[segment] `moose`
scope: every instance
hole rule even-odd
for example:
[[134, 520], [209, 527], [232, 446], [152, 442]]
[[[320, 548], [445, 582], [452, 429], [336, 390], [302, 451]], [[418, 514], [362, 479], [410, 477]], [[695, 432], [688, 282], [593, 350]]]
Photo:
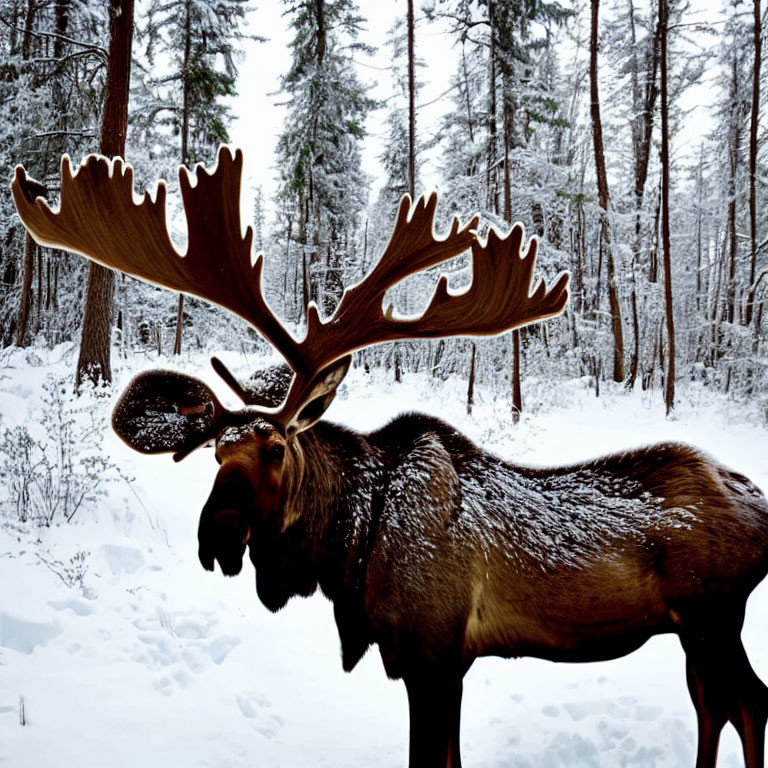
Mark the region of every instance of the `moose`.
[[[477, 217], [462, 227], [456, 219], [442, 240], [433, 234], [436, 199], [402, 200], [392, 236], [378, 263], [360, 283], [346, 290], [334, 314], [324, 322], [314, 304], [308, 307], [305, 339], [297, 342], [270, 310], [261, 289], [262, 256], [251, 259], [252, 229], [242, 234], [239, 212], [242, 153], [221, 148], [215, 170], [197, 169], [195, 186], [186, 171], [179, 173], [189, 233], [187, 254], [180, 256], [167, 233], [162, 182], [155, 196], [134, 200], [132, 169], [121, 161], [90, 155], [74, 175], [68, 158], [63, 158], [60, 211], [35, 198], [33, 182], [19, 166], [12, 190], [21, 220], [40, 244], [66, 249], [139, 278], [218, 303], [253, 325], [284, 357], [293, 375], [280, 374], [272, 386], [241, 385], [216, 357], [212, 365], [244, 403], [241, 410], [227, 410], [205, 383], [170, 370], [141, 373], [131, 382], [114, 409], [113, 428], [135, 450], [149, 454], [172, 451], [176, 460], [213, 441], [219, 470], [199, 521], [199, 558], [205, 569], [238, 575], [247, 549], [256, 572], [258, 597], [271, 612], [281, 609], [292, 596], [312, 594], [318, 586], [333, 603], [344, 669], [350, 672], [372, 644], [378, 645], [387, 676], [405, 681], [410, 713], [409, 765], [413, 768], [458, 768], [462, 679], [476, 658], [529, 656], [571, 662], [613, 659], [631, 652], [656, 633], [677, 633], [686, 655], [687, 682], [698, 719], [697, 768], [715, 766], [721, 729], [730, 720], [741, 738], [747, 768], [763, 768], [768, 690], [752, 669], [740, 638], [747, 597], [768, 571], [768, 502], [751, 481], [690, 447], [670, 442], [550, 470], [518, 466], [485, 452], [446, 423], [424, 415], [406, 414], [367, 435], [321, 420], [358, 349], [390, 340], [495, 334], [560, 314], [568, 302], [568, 275], [560, 275], [550, 289], [532, 282], [537, 245], [533, 238], [523, 252], [523, 230], [518, 224], [504, 238], [492, 230], [484, 241], [476, 233]], [[427, 308], [419, 317], [401, 318], [382, 306], [386, 291], [402, 279], [470, 250], [473, 281], [464, 293], [452, 293], [442, 276]]]

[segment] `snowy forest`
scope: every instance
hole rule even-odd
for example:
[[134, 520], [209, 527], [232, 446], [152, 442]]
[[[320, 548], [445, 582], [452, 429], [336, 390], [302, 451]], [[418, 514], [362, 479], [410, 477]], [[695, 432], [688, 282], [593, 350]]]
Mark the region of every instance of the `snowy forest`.
[[[265, 385], [258, 372], [283, 360], [255, 330], [223, 308], [113, 272], [71, 253], [38, 246], [17, 215], [10, 187], [17, 165], [24, 165], [33, 192], [57, 209], [62, 154], [76, 167], [91, 153], [124, 158], [133, 167], [136, 198], [166, 179], [168, 232], [181, 254], [187, 238], [178, 169], [214, 168], [221, 144], [244, 149], [241, 221], [253, 227], [253, 254], [264, 252], [264, 296], [294, 338], [303, 338], [312, 304], [329, 319], [348, 288], [365, 277], [386, 248], [402, 198], [437, 192], [436, 233], [477, 216], [480, 241], [519, 222], [539, 244], [536, 274], [549, 284], [568, 271], [570, 299], [562, 315], [499, 336], [398, 341], [360, 350], [326, 418], [356, 431], [375, 430], [406, 410], [440, 417], [496, 456], [537, 467], [565, 464], [664, 440], [691, 443], [768, 490], [768, 213], [764, 208], [768, 164], [762, 31], [767, 11], [758, 0], [98, 0], [0, 0], [0, 628], [0, 764], [82, 766], [399, 766], [408, 760], [408, 704], [402, 684], [386, 679], [378, 652], [369, 652], [350, 676], [342, 672], [332, 606], [318, 594], [272, 614], [256, 601], [252, 571], [229, 580], [200, 569], [196, 522], [219, 469], [211, 451], [197, 450], [182, 462], [131, 453], [108, 426], [114, 402], [134, 375], [157, 367], [196, 375], [231, 405], [234, 401], [208, 362], [216, 354], [248, 387]], [[465, 765], [492, 768], [678, 768], [696, 763], [697, 726], [678, 638], [665, 634], [621, 660], [575, 665], [528, 659], [479, 659], [465, 679], [461, 743]], [[456, 295], [473, 280], [470, 252], [409, 277], [386, 294], [397, 316], [417, 316], [427, 307], [442, 272]], [[762, 584], [749, 601], [743, 639], [755, 670], [768, 681], [768, 584]], [[724, 733], [719, 766], [743, 766], [740, 742], [730, 725]]]
[[[763, 310], [768, 292], [766, 230], [761, 203], [761, 147], [766, 128], [760, 120], [760, 5], [727, 1], [717, 14], [674, 2], [664, 5], [618, 0], [608, 3], [438, 2], [395, 16], [385, 42], [389, 63], [390, 97], [381, 101], [368, 96], [368, 72], [356, 64], [370, 51], [364, 10], [349, 2], [285, 3], [281, 21], [290, 31], [291, 66], [278, 81], [257, 84], [285, 106], [285, 121], [274, 145], [272, 195], [266, 198], [261, 184], [245, 191], [243, 207], [255, 228], [255, 247], [267, 253], [267, 296], [280, 316], [299, 333], [309, 300], [330, 315], [344, 288], [359, 280], [385, 246], [401, 195], [422, 192], [421, 160], [429, 160], [429, 183], [439, 190], [442, 222], [481, 213], [480, 233], [521, 221], [540, 241], [540, 269], [545, 278], [567, 269], [572, 274], [570, 308], [562, 319], [499, 339], [402, 344], [365, 354], [366, 361], [394, 372], [428, 370], [437, 378], [456, 374], [468, 382], [468, 404], [475, 381], [508, 382], [514, 414], [524, 408], [524, 379], [591, 377], [597, 393], [603, 380], [659, 391], [673, 409], [675, 380], [699, 381], [740, 401], [766, 404]], [[125, 157], [135, 166], [138, 188], [176, 177], [176, 166], [214, 165], [218, 144], [228, 141], [238, 83], [243, 41], [268, 36], [257, 8], [239, 0], [212, 3], [181, 0], [138, 7], [133, 36]], [[98, 149], [108, 82], [109, 9], [101, 3], [31, 2], [2, 5], [2, 133], [0, 171], [7, 180], [20, 161], [55, 203], [60, 155], [67, 152], [77, 161]], [[7, 187], [2, 194], [1, 333], [3, 347], [79, 342], [83, 317], [100, 310], [84, 306], [88, 268], [80, 260], [38, 248], [15, 217]], [[110, 380], [109, 337], [115, 354], [231, 343], [243, 330], [196, 300], [175, 302], [163, 293], [122, 277], [114, 287], [88, 295], [110, 319], [110, 334], [87, 328], [78, 369], [94, 379]], [[432, 63], [419, 59], [420, 33], [427, 42], [436, 28], [450, 38], [455, 59], [438, 126], [420, 124], [420, 86]], [[424, 305], [435, 281], [429, 273], [401, 285], [393, 299], [399, 312], [412, 313]], [[374, 143], [382, 174], [376, 186], [360, 160], [365, 143]], [[452, 286], [469, 281], [468, 264], [450, 265]], [[705, 100], [706, 120], [694, 100]]]

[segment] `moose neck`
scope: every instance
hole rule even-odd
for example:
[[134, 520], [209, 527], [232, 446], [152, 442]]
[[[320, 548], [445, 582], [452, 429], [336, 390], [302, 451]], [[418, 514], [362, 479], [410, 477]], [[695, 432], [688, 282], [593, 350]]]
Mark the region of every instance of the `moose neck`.
[[355, 592], [362, 587], [364, 555], [369, 543], [375, 512], [373, 508], [383, 473], [384, 464], [379, 450], [370, 444], [364, 436], [328, 422], [321, 422], [298, 438], [304, 455], [304, 473], [294, 501], [306, 553], [315, 569], [321, 589], [333, 601], [342, 593]]

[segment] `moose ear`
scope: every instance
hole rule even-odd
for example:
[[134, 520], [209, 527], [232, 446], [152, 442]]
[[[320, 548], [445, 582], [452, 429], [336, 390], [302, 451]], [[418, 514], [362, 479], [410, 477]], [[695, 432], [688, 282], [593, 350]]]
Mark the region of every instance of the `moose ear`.
[[323, 369], [314, 377], [308, 389], [304, 404], [292, 421], [288, 424], [286, 432], [289, 437], [313, 426], [323, 415], [333, 400], [338, 387], [346, 375], [351, 362], [351, 355], [347, 355]]
[[130, 446], [139, 452], [148, 454], [170, 452], [185, 455], [215, 435], [218, 418], [223, 409], [213, 393], [201, 380], [172, 371], [151, 371], [136, 375], [120, 398], [113, 412], [112, 423], [115, 432]]

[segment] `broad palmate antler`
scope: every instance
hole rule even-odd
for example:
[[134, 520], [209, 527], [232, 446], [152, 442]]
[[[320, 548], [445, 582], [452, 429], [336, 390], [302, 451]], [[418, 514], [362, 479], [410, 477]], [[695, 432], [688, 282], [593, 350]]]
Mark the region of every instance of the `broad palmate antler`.
[[[180, 169], [180, 183], [188, 229], [187, 254], [179, 254], [168, 235], [165, 212], [166, 185], [160, 181], [154, 201], [147, 192], [138, 203], [134, 198], [132, 168], [119, 158], [112, 161], [97, 155], [89, 156], [74, 175], [69, 157], [62, 158], [61, 208], [55, 213], [42, 198], [34, 199], [32, 183], [21, 166], [17, 167], [12, 191], [21, 220], [40, 244], [73, 251], [109, 267], [179, 292], [196, 295], [230, 309], [256, 328], [282, 354], [296, 374], [287, 396], [278, 409], [264, 413], [288, 431], [326, 376], [334, 390], [340, 376], [330, 371], [332, 365], [355, 350], [387, 341], [462, 335], [493, 335], [561, 313], [567, 302], [568, 274], [561, 274], [549, 291], [541, 281], [531, 290], [538, 241], [532, 239], [524, 256], [521, 252], [524, 231], [518, 223], [505, 238], [492, 230], [484, 244], [476, 236], [477, 216], [461, 227], [456, 219], [444, 239], [435, 238], [433, 228], [437, 197], [433, 194], [413, 205], [409, 196], [403, 196], [392, 236], [380, 260], [360, 283], [346, 290], [333, 316], [323, 323], [314, 304], [309, 307], [305, 339], [297, 342], [277, 319], [264, 298], [261, 283], [263, 256], [251, 260], [252, 228], [242, 234], [239, 210], [242, 152], [221, 147], [213, 172], [198, 167], [194, 187], [185, 168]], [[420, 317], [403, 319], [381, 309], [385, 292], [404, 278], [450, 259], [471, 248], [474, 274], [471, 286], [462, 294], [450, 294], [445, 276], [441, 277], [431, 301]], [[234, 383], [219, 363], [217, 370]]]

